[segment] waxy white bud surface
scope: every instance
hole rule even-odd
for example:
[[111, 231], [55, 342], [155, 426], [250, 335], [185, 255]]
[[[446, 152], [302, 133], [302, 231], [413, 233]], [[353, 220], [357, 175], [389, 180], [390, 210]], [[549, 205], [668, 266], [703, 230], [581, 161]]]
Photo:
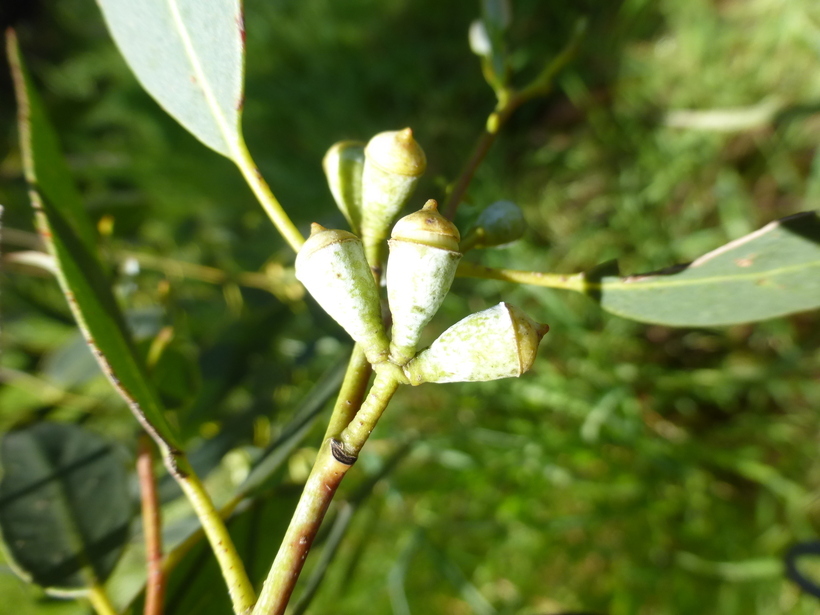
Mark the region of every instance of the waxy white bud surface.
[[422, 209], [399, 220], [394, 227], [389, 245], [390, 252], [387, 267], [387, 283], [388, 299], [393, 321], [391, 347], [391, 359], [400, 366], [413, 357], [424, 326], [429, 322], [438, 310], [451, 286], [461, 255], [457, 250], [460, 237], [457, 228], [438, 213], [436, 200], [429, 200]]
[[449, 328], [427, 349], [423, 351], [403, 367], [411, 385], [417, 385], [426, 382], [436, 383], [486, 381], [519, 376], [531, 367], [535, 359], [540, 340], [550, 327], [533, 321], [517, 308], [503, 302], [493, 307], [471, 315]]
[[325, 229], [314, 223], [311, 235], [298, 253], [295, 264], [296, 277], [326, 312], [343, 327], [350, 336], [361, 345], [369, 362], [374, 364], [386, 360], [389, 345], [382, 320], [379, 293], [366, 260], [361, 242], [358, 237], [346, 231]]

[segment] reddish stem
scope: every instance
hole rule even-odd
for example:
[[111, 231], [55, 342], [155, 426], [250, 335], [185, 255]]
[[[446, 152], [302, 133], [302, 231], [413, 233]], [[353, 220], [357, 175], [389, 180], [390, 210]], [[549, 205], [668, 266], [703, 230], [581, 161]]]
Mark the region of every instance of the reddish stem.
[[152, 444], [149, 437], [143, 434], [139, 439], [137, 460], [136, 465], [140, 488], [142, 519], [145, 539], [147, 576], [144, 615], [161, 615], [162, 611], [165, 586], [165, 577], [162, 566], [162, 555], [161, 513], [153, 464]]

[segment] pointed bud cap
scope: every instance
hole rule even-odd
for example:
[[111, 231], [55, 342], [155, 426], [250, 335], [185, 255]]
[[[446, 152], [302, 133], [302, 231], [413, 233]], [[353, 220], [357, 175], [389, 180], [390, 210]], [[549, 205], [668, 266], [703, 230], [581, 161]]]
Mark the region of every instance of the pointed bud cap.
[[411, 128], [406, 128], [402, 130], [382, 132], [371, 138], [365, 149], [365, 154], [368, 160], [384, 172], [394, 174], [411, 177], [420, 177], [426, 169], [426, 155], [418, 143], [413, 137]]
[[460, 236], [459, 232], [455, 225], [441, 215], [438, 211], [438, 206], [435, 200], [430, 199], [425, 204], [422, 209], [400, 219], [394, 226], [391, 236], [393, 240], [408, 241], [447, 250], [458, 251]]

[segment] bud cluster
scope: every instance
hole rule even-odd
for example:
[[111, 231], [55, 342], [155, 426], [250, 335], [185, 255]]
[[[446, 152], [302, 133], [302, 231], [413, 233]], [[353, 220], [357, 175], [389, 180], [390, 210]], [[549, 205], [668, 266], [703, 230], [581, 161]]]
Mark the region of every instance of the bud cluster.
[[424, 153], [408, 129], [377, 134], [367, 145], [350, 141], [338, 143], [327, 152], [323, 164], [334, 199], [352, 227], [362, 238], [344, 230], [329, 230], [317, 224], [296, 258], [296, 276], [327, 313], [334, 318], [363, 349], [367, 359], [376, 368], [391, 366], [406, 383], [483, 381], [521, 375], [533, 365], [539, 343], [549, 327], [534, 322], [517, 308], [503, 302], [487, 310], [470, 315], [445, 331], [428, 349], [416, 351], [423, 329], [437, 312], [450, 288], [463, 250], [513, 241], [523, 233], [523, 218], [515, 205], [505, 202], [493, 205], [470, 232], [469, 246], [463, 246], [457, 227], [438, 213], [436, 200], [428, 200], [422, 209], [399, 220], [392, 228], [386, 272], [387, 298], [393, 325], [389, 338], [382, 318], [379, 291], [374, 271], [380, 271], [380, 251], [390, 226], [408, 199], [427, 164]]

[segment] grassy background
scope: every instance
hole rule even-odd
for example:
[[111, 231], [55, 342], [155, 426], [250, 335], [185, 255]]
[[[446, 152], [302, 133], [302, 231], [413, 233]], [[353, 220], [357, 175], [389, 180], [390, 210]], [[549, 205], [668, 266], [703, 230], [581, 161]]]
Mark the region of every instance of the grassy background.
[[[820, 437], [820, 320], [815, 312], [753, 325], [694, 330], [642, 325], [608, 315], [583, 297], [490, 281], [460, 280], [431, 327], [431, 337], [464, 315], [505, 299], [552, 326], [533, 371], [517, 381], [401, 389], [341, 498], [381, 465], [404, 436], [419, 434], [419, 443], [360, 509], [311, 613], [492, 613], [542, 615], [572, 611], [625, 615], [633, 613], [810, 614], [820, 606], [782, 577], [782, 555], [793, 542], [814, 539], [820, 527], [818, 441]], [[562, 46], [577, 16], [589, 16], [591, 31], [573, 67], [563, 73], [552, 96], [519, 109], [478, 175], [457, 221], [463, 229], [486, 204], [505, 197], [521, 204], [530, 227], [525, 241], [471, 258], [493, 265], [561, 272], [585, 270], [615, 257], [628, 274], [686, 261], [777, 218], [816, 207], [820, 193], [820, 7], [812, 0], [517, 2], [509, 40], [521, 83]], [[342, 331], [313, 306], [230, 284], [217, 286], [148, 271], [129, 276], [115, 265], [125, 249], [217, 267], [231, 274], [289, 265], [293, 260], [230, 163], [209, 152], [162, 113], [133, 80], [112, 45], [92, 0], [20, 3], [19, 35], [93, 217], [114, 230], [101, 240], [137, 335], [148, 341], [162, 326], [173, 326], [176, 340], [157, 381], [195, 448], [206, 449], [220, 429], [232, 434], [211, 488], [240, 479], [251, 456], [283, 426], [295, 404], [348, 344]], [[342, 225], [322, 178], [320, 159], [332, 142], [410, 125], [427, 152], [430, 167], [416, 198], [440, 197], [463, 163], [494, 101], [465, 40], [479, 3], [424, 0], [247, 0], [246, 137], [263, 173], [298, 225]], [[135, 428], [83, 348], [54, 282], [13, 270], [4, 273], [0, 429], [43, 418], [78, 421], [131, 445]], [[0, 194], [6, 228], [32, 230], [19, 161], [8, 78], [1, 76]], [[756, 107], [762, 103], [782, 109], [737, 131], [670, 127], [670, 111]], [[259, 526], [272, 544], [320, 436], [318, 428], [278, 478], [276, 518]], [[80, 613], [86, 606], [48, 600], [1, 568], [0, 604], [16, 604], [15, 613]], [[217, 612], [222, 586], [212, 583], [204, 605], [173, 595], [168, 613]], [[20, 234], [5, 234], [5, 250], [20, 248]], [[285, 272], [285, 290], [298, 293]]]

